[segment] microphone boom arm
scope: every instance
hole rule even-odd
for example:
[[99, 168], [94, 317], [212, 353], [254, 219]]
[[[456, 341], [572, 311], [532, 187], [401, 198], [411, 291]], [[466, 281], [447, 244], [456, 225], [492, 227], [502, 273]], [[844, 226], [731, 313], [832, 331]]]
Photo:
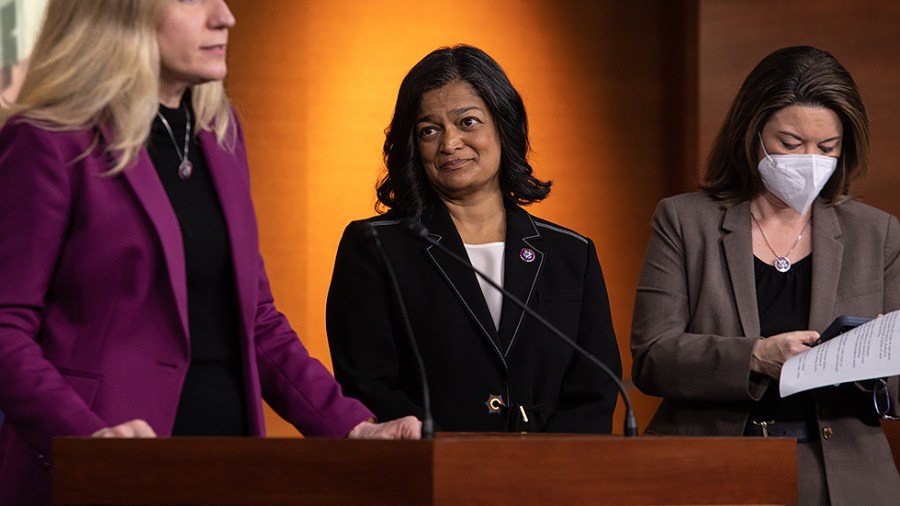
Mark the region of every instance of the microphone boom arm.
[[631, 402], [623, 383], [609, 367], [566, 335], [543, 317], [510, 292], [501, 286], [488, 276], [476, 268], [468, 261], [447, 248], [431, 237], [426, 227], [411, 218], [406, 218], [403, 225], [415, 236], [424, 240], [442, 251], [455, 260], [473, 271], [491, 286], [499, 291], [509, 300], [570, 346], [589, 362], [600, 369], [613, 380], [621, 395], [625, 404], [626, 411], [624, 425], [624, 436], [629, 437], [637, 436], [637, 425]]
[[411, 323], [395, 272], [382, 246], [375, 226], [366, 222], [365, 236], [373, 240], [380, 257], [384, 264], [396, 295], [408, 338], [416, 360], [420, 376], [420, 380], [423, 390], [423, 416], [421, 434], [423, 440], [434, 439], [434, 423], [431, 410], [430, 393], [424, 362], [415, 339]]

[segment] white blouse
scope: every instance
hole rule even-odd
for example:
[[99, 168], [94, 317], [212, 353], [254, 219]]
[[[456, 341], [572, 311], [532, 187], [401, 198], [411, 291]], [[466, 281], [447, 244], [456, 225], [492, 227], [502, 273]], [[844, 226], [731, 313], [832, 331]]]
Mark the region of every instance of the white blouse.
[[[473, 266], [486, 274], [499, 285], [503, 287], [504, 259], [505, 242], [490, 243], [473, 245], [465, 244], [466, 251]], [[499, 326], [503, 301], [502, 293], [483, 280], [480, 276], [476, 275], [494, 323], [496, 329], [499, 330]]]

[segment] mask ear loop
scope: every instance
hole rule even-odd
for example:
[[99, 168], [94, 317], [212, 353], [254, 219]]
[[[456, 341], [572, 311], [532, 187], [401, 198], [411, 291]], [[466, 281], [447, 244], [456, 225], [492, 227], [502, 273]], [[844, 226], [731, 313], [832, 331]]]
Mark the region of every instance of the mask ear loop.
[[761, 132], [757, 131], [760, 142], [760, 146], [763, 151], [766, 158], [770, 160], [770, 162], [774, 163], [766, 149], [765, 146], [763, 139], [761, 135]]

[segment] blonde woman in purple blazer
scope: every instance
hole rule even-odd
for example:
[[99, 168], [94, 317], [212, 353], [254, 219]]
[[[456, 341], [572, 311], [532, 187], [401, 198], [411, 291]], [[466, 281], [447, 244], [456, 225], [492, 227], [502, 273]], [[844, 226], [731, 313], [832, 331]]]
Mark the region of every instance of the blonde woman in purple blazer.
[[258, 248], [258, 233], [250, 196], [248, 166], [240, 127], [224, 92], [228, 31], [236, 23], [224, 0], [52, 0], [16, 105], [3, 111], [0, 133], [0, 410], [6, 415], [0, 434], [0, 504], [49, 504], [52, 438], [59, 436], [144, 437], [179, 435], [264, 435], [261, 398], [306, 435], [340, 437], [419, 437], [419, 423], [412, 417], [384, 424], [373, 424], [371, 412], [357, 401], [343, 396], [331, 374], [307, 353], [283, 315], [276, 310]]

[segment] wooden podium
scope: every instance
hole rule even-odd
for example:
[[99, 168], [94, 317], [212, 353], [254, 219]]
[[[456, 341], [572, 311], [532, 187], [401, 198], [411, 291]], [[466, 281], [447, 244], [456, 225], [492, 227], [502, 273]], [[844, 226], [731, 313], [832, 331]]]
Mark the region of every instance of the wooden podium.
[[480, 435], [448, 434], [431, 441], [383, 441], [315, 439], [183, 438], [133, 440], [64, 438], [55, 441], [53, 496], [55, 505], [147, 505], [214, 506], [337, 505], [342, 504], [441, 505], [493, 504], [502, 505], [564, 504], [568, 505], [755, 504], [783, 504], [797, 502], [796, 442], [788, 438], [696, 438], [553, 435]]

